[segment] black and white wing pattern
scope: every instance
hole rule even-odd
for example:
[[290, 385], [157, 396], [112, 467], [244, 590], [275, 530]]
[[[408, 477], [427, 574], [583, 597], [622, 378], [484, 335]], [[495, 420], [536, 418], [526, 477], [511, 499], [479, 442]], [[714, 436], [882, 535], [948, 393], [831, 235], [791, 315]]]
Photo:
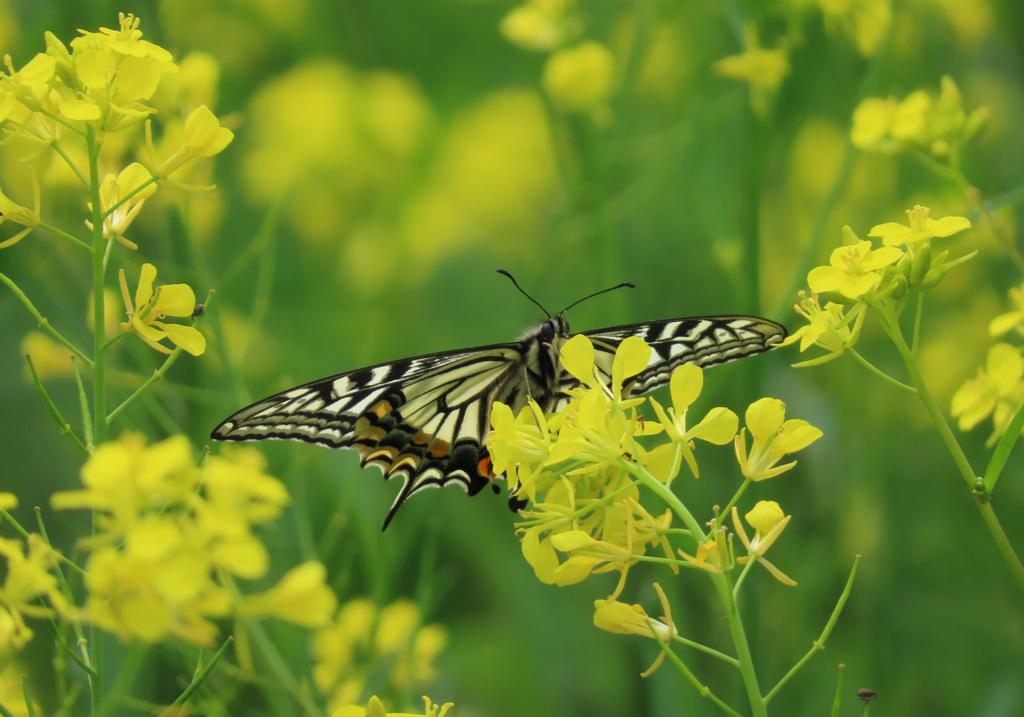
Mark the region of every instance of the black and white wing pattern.
[[[224, 441], [295, 440], [358, 451], [363, 466], [376, 465], [387, 479], [399, 475], [404, 482], [384, 522], [385, 529], [403, 502], [420, 490], [455, 483], [472, 496], [490, 484], [497, 493], [486, 443], [490, 427], [490, 406], [499, 400], [519, 410], [531, 396], [547, 411], [558, 409], [567, 399], [566, 392], [578, 383], [562, 370], [558, 357], [561, 346], [571, 337], [566, 319], [557, 314], [525, 334], [517, 342], [426, 355], [369, 367], [317, 380], [266, 398], [233, 414], [212, 431], [211, 438]], [[672, 370], [683, 362], [709, 367], [773, 349], [787, 336], [782, 325], [752, 316], [715, 316], [657, 321], [584, 332], [595, 345], [597, 367], [610, 376], [615, 349], [628, 335], [644, 338], [653, 348], [650, 364], [630, 384], [633, 393], [646, 393], [668, 382]]]

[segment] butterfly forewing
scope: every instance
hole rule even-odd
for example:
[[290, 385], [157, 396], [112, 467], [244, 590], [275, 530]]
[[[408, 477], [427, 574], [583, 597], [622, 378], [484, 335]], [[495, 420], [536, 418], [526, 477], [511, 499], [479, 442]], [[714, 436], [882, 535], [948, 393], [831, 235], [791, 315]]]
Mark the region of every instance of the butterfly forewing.
[[[549, 410], [564, 404], [567, 391], [579, 384], [559, 366], [556, 347], [569, 338], [566, 321], [557, 315], [524, 335], [518, 342], [419, 356], [328, 377], [273, 395], [235, 413], [213, 430], [212, 439], [234, 441], [292, 439], [339, 448], [353, 448], [360, 454], [362, 466], [377, 465], [387, 478], [400, 475], [404, 482], [385, 520], [385, 528], [403, 502], [421, 489], [458, 483], [472, 496], [492, 481], [487, 443], [492, 403], [499, 400], [518, 411], [531, 396]], [[748, 316], [718, 316], [656, 321], [585, 332], [595, 345], [595, 363], [609, 382], [615, 349], [628, 336], [639, 336], [653, 347], [649, 366], [631, 381], [632, 394], [646, 393], [668, 382], [672, 370], [683, 362], [709, 367], [772, 349], [786, 336], [785, 328], [771, 321]]]
[[[633, 324], [585, 332], [595, 346], [595, 366], [605, 374], [606, 381], [611, 382], [611, 369], [615, 351], [625, 338], [636, 335], [651, 346], [652, 352], [648, 367], [634, 378], [630, 386], [632, 394], [645, 394], [668, 383], [673, 370], [681, 364], [687, 363], [706, 368], [768, 351], [780, 343], [787, 335], [786, 330], [779, 324], [758, 317], [739, 315], [684, 318]], [[563, 386], [566, 390], [576, 382], [571, 376], [565, 376]]]

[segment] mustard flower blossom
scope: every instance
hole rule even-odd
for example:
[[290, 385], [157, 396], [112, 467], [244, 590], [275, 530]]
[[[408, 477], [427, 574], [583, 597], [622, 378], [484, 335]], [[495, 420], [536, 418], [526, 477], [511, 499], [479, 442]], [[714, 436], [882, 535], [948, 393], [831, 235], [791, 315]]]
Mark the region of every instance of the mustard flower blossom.
[[919, 90], [910, 94], [903, 101], [897, 101], [893, 96], [886, 99], [876, 98], [867, 98], [860, 103], [853, 113], [853, 127], [851, 131], [851, 142], [859, 148], [890, 153], [897, 151], [907, 143], [923, 142], [926, 125], [926, 116], [931, 106], [931, 100], [925, 91]]
[[119, 281], [129, 320], [120, 324], [121, 331], [128, 333], [134, 332], [148, 345], [164, 354], [171, 354], [172, 350], [159, 343], [165, 338], [194, 356], [200, 355], [205, 351], [206, 343], [202, 334], [194, 327], [162, 322], [165, 317], [192, 317], [196, 304], [194, 291], [185, 284], [162, 285], [154, 291], [153, 284], [157, 271], [153, 264], [145, 263], [142, 267], [133, 307], [123, 269], [119, 271]]
[[529, 0], [507, 12], [500, 24], [500, 32], [506, 40], [526, 50], [548, 52], [554, 50], [576, 35], [581, 28], [581, 23], [574, 13], [574, 0]]
[[[45, 597], [53, 607], [60, 611], [66, 611], [66, 604], [53, 571], [58, 554], [37, 535], [30, 535], [26, 553], [20, 541], [0, 538], [0, 556], [4, 557], [6, 574], [0, 584], [0, 609], [6, 628], [0, 648], [19, 650], [32, 639], [33, 633], [24, 620], [25, 616], [41, 618], [53, 616], [54, 610], [39, 605], [39, 599]], [[13, 506], [8, 498], [7, 504]]]
[[332, 621], [315, 632], [313, 643], [313, 679], [318, 691], [328, 696], [329, 710], [337, 709], [358, 699], [370, 677], [385, 678], [390, 686], [401, 693], [423, 686], [434, 679], [434, 663], [447, 642], [447, 633], [440, 624], [424, 625], [422, 611], [409, 600], [399, 600], [381, 608], [366, 598], [357, 598], [343, 604]]
[[767, 95], [777, 89], [791, 70], [786, 50], [781, 48], [771, 49], [761, 48], [756, 29], [751, 22], [744, 27], [745, 52], [723, 58], [715, 63], [713, 68], [716, 73], [725, 77], [747, 82], [750, 89], [750, 99], [752, 108], [755, 113], [763, 116], [767, 110]]
[[[785, 420], [785, 405], [781, 400], [763, 397], [749, 406], [745, 416], [746, 428], [741, 429], [734, 442], [736, 454], [743, 475], [753, 481], [765, 480], [789, 470], [796, 465], [795, 461], [782, 465], [776, 465], [785, 456], [805, 448], [823, 435], [821, 430], [800, 419]], [[746, 443], [746, 434], [749, 429], [753, 442], [748, 453]]]
[[730, 571], [736, 563], [731, 544], [724, 529], [716, 528], [710, 536], [698, 543], [695, 555], [692, 556], [680, 549], [678, 553], [687, 563], [706, 572], [715, 573], [724, 573]]
[[695, 477], [699, 476], [698, 468], [692, 451], [693, 439], [699, 438], [715, 445], [723, 445], [732, 441], [738, 428], [738, 416], [728, 409], [720, 407], [712, 408], [705, 417], [691, 428], [687, 428], [686, 418], [689, 407], [699, 395], [703, 386], [703, 372], [700, 367], [690, 364], [682, 364], [674, 370], [670, 379], [670, 388], [673, 405], [666, 410], [653, 398], [649, 400], [667, 434], [678, 447]]
[[[595, 600], [594, 625], [600, 629], [617, 634], [633, 634], [657, 639], [666, 645], [679, 634], [672, 618], [670, 606], [663, 590], [658, 583], [653, 583], [665, 615], [657, 620], [650, 617], [639, 604], [630, 605], [614, 600]], [[668, 647], [665, 647], [651, 666], [641, 676], [646, 677], [653, 673], [663, 661]]]
[[871, 241], [865, 240], [852, 245], [838, 247], [831, 253], [830, 266], [814, 267], [807, 276], [809, 288], [815, 293], [838, 292], [851, 299], [859, 298], [874, 289], [882, 280], [882, 275], [877, 271], [894, 263], [903, 256], [903, 251], [894, 247], [888, 246], [875, 250], [871, 248]]
[[18, 242], [42, 222], [38, 214], [38, 208], [34, 211], [15, 202], [0, 190], [0, 225], [6, 221], [26, 227], [6, 240], [0, 241], [0, 249], [12, 246]]
[[506, 404], [499, 402], [493, 404], [490, 416], [492, 429], [488, 437], [488, 448], [492, 463], [493, 472], [497, 475], [506, 475], [510, 489], [527, 494], [531, 500], [536, 500], [536, 480], [540, 469], [547, 461], [550, 448], [550, 438], [546, 420], [538, 404], [530, 398], [526, 407], [516, 417]]
[[994, 337], [1000, 336], [1012, 330], [1021, 333], [1024, 328], [1024, 284], [1020, 287], [1011, 288], [1008, 292], [1011, 302], [1014, 306], [1013, 310], [995, 317], [989, 324], [989, 334]]
[[549, 57], [543, 71], [541, 82], [545, 91], [559, 109], [568, 112], [599, 112], [605, 110], [607, 101], [614, 91], [616, 64], [612, 52], [604, 45], [595, 41], [586, 41], [574, 47], [557, 51]]
[[425, 710], [423, 715], [408, 713], [387, 712], [382, 702], [375, 695], [370, 698], [366, 709], [359, 705], [348, 705], [333, 712], [331, 717], [445, 717], [449, 709], [453, 707], [453, 703], [446, 703], [440, 707], [434, 703], [426, 696], [421, 697], [425, 703]]
[[[232, 131], [220, 125], [219, 120], [206, 105], [200, 105], [191, 111], [186, 119], [182, 144], [175, 152], [157, 167], [155, 174], [160, 177], [168, 177], [188, 162], [194, 159], [213, 156], [221, 152], [235, 138]], [[148, 131], [147, 138], [150, 154], [155, 165], [155, 153]]]
[[848, 314], [844, 306], [829, 301], [822, 310], [817, 295], [808, 295], [801, 290], [799, 303], [793, 308], [810, 322], [799, 328], [783, 341], [781, 345], [785, 346], [799, 341], [801, 353], [813, 345], [823, 348], [829, 353], [820, 357], [796, 364], [794, 366], [808, 366], [820, 364], [835, 359], [857, 343], [862, 325], [866, 315], [864, 304], [857, 304]]
[[326, 583], [326, 570], [321, 562], [311, 561], [297, 566], [284, 575], [279, 582], [266, 592], [243, 597], [242, 614], [251, 617], [274, 616], [300, 626], [311, 628], [328, 624], [337, 606], [337, 599]]
[[995, 411], [996, 436], [1002, 433], [1013, 414], [1024, 399], [1024, 386], [1021, 382], [1024, 377], [1024, 361], [1018, 348], [1005, 343], [1000, 343], [990, 347], [984, 368], [979, 368], [977, 377], [966, 381], [953, 395], [951, 410], [953, 416], [958, 418], [960, 431], [970, 430]]
[[770, 574], [785, 585], [793, 586], [797, 584], [763, 556], [788, 524], [792, 516], [786, 516], [776, 501], [759, 501], [751, 511], [746, 514], [745, 519], [756, 531], [753, 539], [749, 539], [739, 518], [737, 507], [732, 508], [732, 517], [736, 533], [747, 550], [749, 555], [737, 558], [737, 564], [746, 564], [751, 558], [762, 564]]
[[[100, 188], [100, 203], [103, 215], [103, 238], [113, 238], [132, 250], [138, 249], [136, 244], [126, 239], [123, 235], [141, 209], [146, 199], [153, 195], [157, 188], [154, 178], [147, 169], [138, 163], [131, 163], [119, 173], [109, 173], [103, 178]], [[86, 221], [86, 225], [93, 229], [91, 221]], [[92, 204], [88, 203], [91, 212]]]
[[966, 217], [951, 216], [936, 220], [929, 218], [929, 208], [919, 205], [915, 205], [914, 209], [906, 210], [909, 218], [909, 226], [891, 222], [877, 225], [870, 230], [869, 236], [881, 238], [887, 247], [913, 244], [919, 242], [929, 242], [934, 237], [947, 237], [971, 227], [970, 221]]

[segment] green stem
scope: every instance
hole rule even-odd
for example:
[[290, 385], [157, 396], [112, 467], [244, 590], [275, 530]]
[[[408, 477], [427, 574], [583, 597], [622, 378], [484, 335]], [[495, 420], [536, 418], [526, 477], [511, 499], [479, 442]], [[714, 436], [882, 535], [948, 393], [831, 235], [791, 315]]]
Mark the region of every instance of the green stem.
[[70, 436], [74, 443], [82, 450], [86, 457], [90, 454], [86, 446], [73, 430], [68, 422], [64, 420], [58, 409], [44, 388], [35, 368], [30, 355], [26, 355], [26, 360], [35, 385], [45, 405], [52, 416], [56, 420], [61, 432]]
[[[92, 250], [94, 362], [92, 366], [93, 374], [93, 432], [96, 445], [102, 444], [107, 438], [105, 353], [104, 343], [105, 311], [104, 274], [104, 241], [102, 229], [102, 209], [100, 199], [99, 155], [101, 143], [97, 141], [95, 129], [89, 124], [86, 134], [89, 169], [89, 186], [92, 211]], [[97, 677], [90, 681], [91, 691], [91, 710], [94, 717], [102, 713], [104, 690], [103, 683], [104, 665], [103, 634], [94, 624], [90, 626], [89, 643], [92, 650], [92, 662]], [[99, 516], [94, 509], [92, 523], [92, 535], [94, 540], [100, 531], [98, 521]]]
[[0, 282], [7, 286], [28, 310], [31, 315], [36, 319], [38, 326], [48, 333], [56, 340], [91, 369], [94, 362], [49, 324], [48, 320], [43, 316], [15, 282], [0, 272]]
[[182, 711], [174, 708], [186, 703], [193, 695], [207, 678], [225, 653], [227, 649], [234, 641], [234, 637], [230, 636], [213, 656], [205, 667], [196, 675], [188, 686], [182, 693], [165, 711], [161, 713], [161, 717], [165, 715], [177, 715], [182, 713]]
[[92, 247], [88, 244], [82, 241], [76, 237], [56, 227], [41, 221], [39, 227], [69, 241], [75, 245], [88, 251], [92, 252]]
[[975, 492], [975, 485], [979, 479], [955, 437], [940, 408], [929, 390], [917, 359], [908, 346], [895, 320], [890, 321], [881, 308], [873, 307], [878, 315], [881, 325], [895, 345], [909, 371], [913, 383], [917, 390], [918, 397], [935, 425], [941, 439], [946, 446], [956, 466], [972, 495], [986, 525], [997, 547], [1018, 585], [1024, 591], [1024, 566], [1010, 543], [995, 514], [990, 501], [983, 493], [979, 494]]
[[853, 348], [850, 347], [845, 350], [850, 353], [859, 363], [876, 376], [887, 383], [899, 389], [916, 395], [917, 392], [915, 388], [903, 383], [892, 377], [876, 367]]
[[825, 649], [825, 644], [840, 615], [851, 592], [859, 563], [860, 558], [859, 554], [855, 559], [847, 582], [828, 621], [817, 640], [815, 640], [811, 648], [779, 681], [764, 698], [765, 703], [769, 702], [777, 693], [814, 655], [817, 651]]
[[255, 643], [267, 661], [272, 671], [280, 682], [285, 685], [296, 699], [302, 704], [305, 714], [311, 717], [323, 717], [323, 712], [313, 701], [308, 692], [308, 688], [301, 685], [289, 669], [287, 661], [281, 655], [260, 624], [254, 621], [248, 621], [247, 626]]
[[[725, 573], [709, 573], [726, 614], [728, 627], [736, 652], [738, 667], [751, 708], [751, 712], [754, 717], [767, 717], [766, 706], [761, 694], [749, 645], [733, 594], [731, 582]], [[698, 541], [706, 537], [702, 527], [678, 497], [666, 486], [640, 467], [633, 464], [627, 463], [630, 472], [643, 484], [665, 501], [677, 516], [682, 519]]]

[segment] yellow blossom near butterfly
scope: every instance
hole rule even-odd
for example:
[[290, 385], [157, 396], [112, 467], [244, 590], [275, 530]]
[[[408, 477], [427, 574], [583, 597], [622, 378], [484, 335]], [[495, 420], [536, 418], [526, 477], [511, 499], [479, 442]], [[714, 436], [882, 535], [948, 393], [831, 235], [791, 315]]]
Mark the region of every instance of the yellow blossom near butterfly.
[[165, 317], [191, 317], [196, 307], [195, 295], [192, 289], [184, 284], [162, 285], [154, 290], [153, 285], [158, 270], [151, 264], [145, 263], [142, 267], [133, 305], [128, 289], [124, 271], [118, 272], [122, 295], [128, 314], [129, 320], [120, 324], [121, 331], [128, 333], [137, 333], [142, 340], [156, 350], [169, 355], [173, 351], [160, 343], [165, 338], [194, 356], [200, 355], [205, 351], [206, 343], [202, 334], [194, 327], [162, 322]]

